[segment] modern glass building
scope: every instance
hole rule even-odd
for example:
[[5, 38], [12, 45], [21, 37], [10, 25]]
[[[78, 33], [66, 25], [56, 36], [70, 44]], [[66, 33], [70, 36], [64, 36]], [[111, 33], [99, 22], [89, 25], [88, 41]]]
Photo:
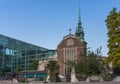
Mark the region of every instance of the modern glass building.
[[23, 71], [29, 70], [29, 67], [30, 63], [34, 60], [39, 60], [43, 59], [54, 58], [56, 55], [56, 50], [52, 50], [48, 49], [38, 46], [28, 43], [12, 38], [8, 37], [9, 36], [0, 35], [0, 75], [1, 77], [3, 73], [7, 70], [12, 71], [16, 71], [18, 69], [25, 70]]

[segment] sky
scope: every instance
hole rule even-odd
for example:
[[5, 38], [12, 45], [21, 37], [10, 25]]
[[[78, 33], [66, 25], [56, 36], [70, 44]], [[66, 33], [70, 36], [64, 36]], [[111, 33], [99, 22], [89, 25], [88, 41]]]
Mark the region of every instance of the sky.
[[71, 27], [72, 31], [72, 35], [73, 34], [75, 33], [78, 21], [78, 16], [79, 6], [80, 4], [80, 9], [82, 26], [84, 29], [85, 36], [85, 40], [87, 43], [87, 47], [88, 47], [95, 52], [95, 50], [101, 46], [102, 46], [102, 54], [103, 56], [107, 56], [108, 49], [107, 46], [107, 39], [108, 41], [107, 33], [107, 29], [106, 25], [105, 20], [114, 6], [115, 7], [119, 10], [120, 10], [120, 0], [0, 0], [0, 34], [7, 36], [33, 44], [46, 48], [51, 49], [57, 49], [57, 45], [63, 40], [63, 37], [69, 34], [69, 30]]

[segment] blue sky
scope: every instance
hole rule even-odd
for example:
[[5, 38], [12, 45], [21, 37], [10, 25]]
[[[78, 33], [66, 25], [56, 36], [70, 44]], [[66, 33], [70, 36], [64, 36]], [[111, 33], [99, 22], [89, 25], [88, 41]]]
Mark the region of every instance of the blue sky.
[[69, 28], [71, 28], [74, 35], [76, 28], [78, 20], [78, 13], [79, 3], [80, 5], [81, 19], [85, 34], [85, 39], [88, 44], [87, 47], [91, 47], [91, 50], [95, 51], [98, 47], [102, 46], [102, 55], [107, 56], [108, 49], [107, 48], [107, 29], [104, 21], [109, 13], [112, 9], [114, 7], [116, 7], [119, 11], [120, 9], [120, 0], [0, 0], [0, 34], [15, 38], [26, 42], [41, 46], [50, 49], [56, 49], [58, 44], [60, 43], [63, 38], [63, 36], [67, 35], [69, 32]]

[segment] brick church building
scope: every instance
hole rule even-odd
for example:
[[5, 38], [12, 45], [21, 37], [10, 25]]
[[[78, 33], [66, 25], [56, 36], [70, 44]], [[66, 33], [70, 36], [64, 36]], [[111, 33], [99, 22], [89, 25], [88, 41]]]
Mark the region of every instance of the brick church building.
[[63, 39], [57, 47], [57, 60], [60, 67], [59, 72], [60, 75], [65, 75], [67, 70], [67, 66], [63, 63], [67, 61], [72, 61], [80, 59], [80, 56], [85, 56], [86, 54], [86, 46], [87, 44], [84, 39], [84, 32], [82, 26], [81, 20], [80, 17], [80, 13], [79, 15], [78, 24], [76, 30], [75, 35], [71, 34], [71, 29], [69, 30], [70, 32], [69, 34], [63, 37]]

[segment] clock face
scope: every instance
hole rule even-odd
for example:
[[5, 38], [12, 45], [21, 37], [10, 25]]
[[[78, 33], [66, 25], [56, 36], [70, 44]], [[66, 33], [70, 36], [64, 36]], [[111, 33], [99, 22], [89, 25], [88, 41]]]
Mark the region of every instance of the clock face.
[[74, 40], [72, 39], [68, 39], [67, 42], [67, 46], [75, 45], [74, 44]]

